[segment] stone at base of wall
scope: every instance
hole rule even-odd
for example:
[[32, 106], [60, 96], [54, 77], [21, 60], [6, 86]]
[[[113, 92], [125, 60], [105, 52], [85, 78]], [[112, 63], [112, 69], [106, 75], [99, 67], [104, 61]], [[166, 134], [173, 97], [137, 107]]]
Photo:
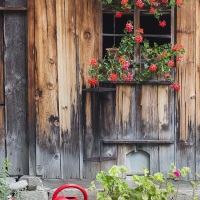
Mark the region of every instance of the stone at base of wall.
[[42, 191], [37, 190], [35, 191], [26, 191], [25, 194], [27, 199], [25, 200], [48, 200], [48, 192], [45, 190], [40, 190]]

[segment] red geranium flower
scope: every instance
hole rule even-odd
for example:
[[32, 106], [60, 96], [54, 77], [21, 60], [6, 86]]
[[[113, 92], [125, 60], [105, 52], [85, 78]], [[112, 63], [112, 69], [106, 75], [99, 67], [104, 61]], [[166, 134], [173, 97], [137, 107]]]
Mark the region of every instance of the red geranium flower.
[[152, 13], [156, 13], [157, 11], [155, 8], [151, 7], [149, 12]]
[[133, 31], [133, 25], [131, 23], [127, 23], [126, 26], [127, 33], [128, 31], [129, 33]]
[[183, 1], [181, 0], [176, 0], [176, 5], [180, 6], [183, 5]]
[[115, 17], [117, 18], [121, 18], [122, 16], [122, 12], [116, 12]]
[[144, 33], [144, 29], [140, 28], [138, 28], [137, 31], [138, 34], [143, 34]]
[[162, 0], [162, 3], [168, 3], [168, 0]]
[[127, 5], [128, 4], [128, 0], [121, 0], [121, 4], [123, 5]]
[[97, 80], [93, 78], [89, 78], [88, 80], [88, 84], [89, 83], [93, 86], [95, 86], [97, 84]]
[[124, 61], [123, 63], [123, 67], [121, 67], [125, 70], [127, 70], [129, 68], [130, 64], [130, 62], [128, 61]]
[[175, 90], [175, 91], [179, 91], [180, 90], [180, 86], [179, 83], [173, 83], [171, 86], [171, 88]]
[[143, 4], [142, 0], [137, 0], [136, 3], [137, 6], [142, 9], [144, 6], [144, 2]]
[[129, 71], [127, 75], [123, 75], [123, 77], [122, 77], [124, 81], [132, 81], [133, 80], [133, 76]]
[[149, 0], [149, 4], [154, 4], [155, 2], [155, 0]]
[[96, 59], [92, 59], [90, 62], [91, 65], [96, 66], [98, 65], [96, 64], [98, 64]]
[[155, 64], [151, 64], [149, 67], [149, 71], [154, 72], [157, 70], [157, 66]]
[[143, 41], [143, 37], [140, 35], [139, 35], [135, 37], [135, 40], [140, 43], [144, 42]]
[[163, 21], [159, 21], [159, 26], [164, 27], [166, 26], [166, 21], [164, 19]]
[[174, 61], [170, 60], [169, 62], [168, 60], [168, 65], [169, 67], [173, 67], [174, 65]]
[[110, 78], [112, 81], [116, 81], [117, 79], [117, 75], [113, 73], [111, 75], [110, 73]]

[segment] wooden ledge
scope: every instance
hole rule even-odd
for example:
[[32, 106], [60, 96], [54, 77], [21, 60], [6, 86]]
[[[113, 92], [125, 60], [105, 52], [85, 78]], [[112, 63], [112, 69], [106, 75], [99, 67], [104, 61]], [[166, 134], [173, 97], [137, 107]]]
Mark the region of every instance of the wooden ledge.
[[0, 7], [0, 11], [27, 11], [27, 7]]
[[172, 140], [102, 140], [103, 143], [108, 144], [172, 144], [175, 142]]
[[95, 87], [93, 88], [86, 88], [81, 91], [86, 92], [93, 92], [98, 93], [109, 92], [113, 92], [117, 90], [114, 88], [99, 87]]

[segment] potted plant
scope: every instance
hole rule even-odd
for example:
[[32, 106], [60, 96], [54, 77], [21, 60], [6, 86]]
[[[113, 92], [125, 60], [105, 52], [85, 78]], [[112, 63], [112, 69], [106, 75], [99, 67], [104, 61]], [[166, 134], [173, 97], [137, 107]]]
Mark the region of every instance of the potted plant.
[[[128, 21], [124, 30], [125, 35], [122, 39], [118, 47], [115, 47], [115, 53], [108, 51], [103, 59], [95, 60], [97, 59], [92, 59], [90, 63], [91, 65], [89, 72], [90, 77], [88, 81], [93, 87], [99, 83], [97, 82], [110, 81], [114, 83], [121, 82], [126, 82], [135, 81], [139, 83], [143, 81], [147, 81], [153, 78], [160, 77], [164, 80], [171, 82], [171, 87], [177, 91], [180, 89], [180, 85], [173, 82], [171, 74], [172, 70], [175, 65], [175, 61], [181, 61], [181, 58], [185, 51], [182, 45], [173, 45], [169, 43], [161, 45], [154, 43], [154, 45], [150, 47], [148, 40], [143, 40], [143, 36], [144, 30], [141, 28], [134, 28], [131, 21]], [[135, 45], [139, 45], [139, 53], [140, 57], [139, 61], [134, 60]]]

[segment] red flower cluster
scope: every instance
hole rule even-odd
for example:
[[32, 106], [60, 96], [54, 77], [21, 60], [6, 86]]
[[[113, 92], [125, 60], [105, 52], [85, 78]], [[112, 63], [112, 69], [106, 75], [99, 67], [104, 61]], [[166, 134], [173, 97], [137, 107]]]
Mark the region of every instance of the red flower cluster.
[[143, 4], [142, 0], [137, 0], [136, 3], [136, 4], [141, 10], [144, 6], [144, 2]]
[[127, 5], [128, 4], [128, 0], [121, 0], [121, 4], [123, 5]]
[[139, 34], [143, 34], [144, 33], [144, 29], [140, 28], [138, 28], [136, 32]]
[[152, 13], [156, 13], [157, 11], [157, 9], [156, 9], [152, 7], [151, 7], [149, 12]]
[[168, 65], [169, 67], [173, 67], [174, 65], [174, 61], [170, 60], [169, 62], [168, 60]]
[[162, 28], [166, 26], [166, 21], [164, 19], [163, 21], [159, 21], [159, 26], [163, 27]]
[[117, 18], [121, 18], [122, 16], [122, 12], [116, 12], [115, 17]]
[[110, 78], [112, 81], [116, 81], [117, 79], [117, 75], [115, 73], [111, 73], [113, 74], [110, 74]]
[[154, 4], [155, 2], [155, 0], [149, 0], [149, 4]]
[[130, 64], [130, 62], [128, 61], [124, 61], [123, 63], [123, 67], [121, 67], [125, 70], [127, 70], [129, 68]]
[[127, 33], [128, 31], [129, 33], [133, 31], [133, 25], [131, 23], [127, 23], [126, 26]]
[[168, 0], [162, 0], [162, 3], [168, 3]]
[[183, 0], [176, 0], [176, 4], [179, 6], [183, 5]]
[[88, 80], [89, 81], [87, 82], [93, 86], [95, 86], [97, 84], [97, 80], [93, 78], [89, 78]]
[[167, 73], [163, 75], [164, 79], [167, 81], [169, 81], [171, 77], [171, 74], [169, 73]]
[[129, 71], [128, 74], [123, 76], [123, 80], [127, 82], [128, 81], [132, 81], [133, 80], [133, 76]]
[[155, 64], [151, 64], [149, 67], [149, 71], [151, 72], [155, 72], [157, 70], [157, 66]]
[[180, 87], [179, 83], [173, 83], [171, 86], [171, 88], [175, 90], [175, 91], [179, 91], [181, 87]]
[[143, 41], [143, 37], [141, 35], [137, 35], [135, 38], [136, 41], [140, 43], [144, 42]]
[[176, 51], [181, 50], [184, 48], [182, 44], [178, 45], [174, 45], [172, 48], [172, 50]]
[[93, 59], [90, 61], [90, 62], [91, 65], [96, 66], [97, 66], [98, 62], [97, 64], [97, 60]]

